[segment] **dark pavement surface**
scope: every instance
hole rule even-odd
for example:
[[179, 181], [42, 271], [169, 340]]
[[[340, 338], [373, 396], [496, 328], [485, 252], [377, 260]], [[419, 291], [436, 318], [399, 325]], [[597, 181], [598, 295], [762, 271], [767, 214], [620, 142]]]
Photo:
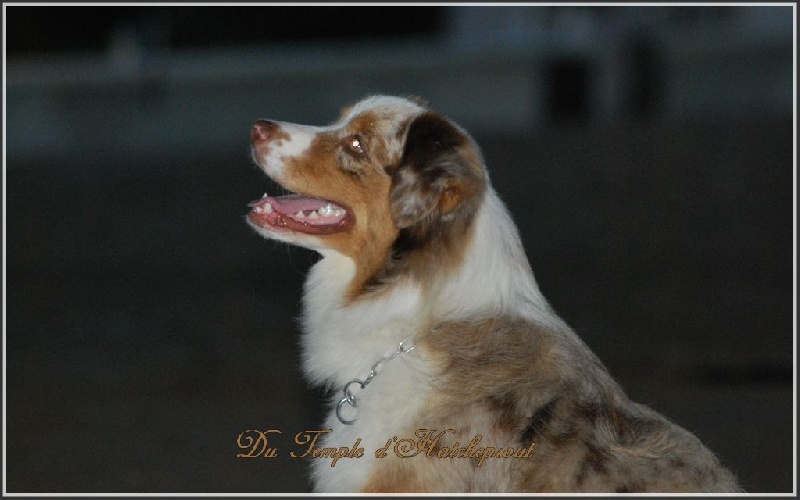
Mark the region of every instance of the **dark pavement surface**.
[[[144, 161], [92, 152], [55, 164], [23, 164], [7, 158], [7, 492], [308, 492], [307, 463], [283, 455], [271, 460], [237, 458], [237, 435], [250, 428], [283, 430], [278, 442], [287, 451], [294, 432], [318, 428], [323, 411], [321, 393], [306, 386], [298, 366], [297, 320], [304, 272], [315, 259], [313, 253], [260, 239], [243, 222], [247, 201], [258, 197], [268, 184], [247, 158], [247, 130], [241, 142], [216, 155], [177, 162]], [[540, 286], [546, 297], [596, 352], [636, 402], [646, 403], [696, 434], [733, 469], [750, 492], [791, 492], [793, 488], [793, 428], [792, 122], [788, 119], [741, 122], [618, 126], [604, 130], [564, 129], [530, 137], [479, 137], [496, 187], [517, 221]]]

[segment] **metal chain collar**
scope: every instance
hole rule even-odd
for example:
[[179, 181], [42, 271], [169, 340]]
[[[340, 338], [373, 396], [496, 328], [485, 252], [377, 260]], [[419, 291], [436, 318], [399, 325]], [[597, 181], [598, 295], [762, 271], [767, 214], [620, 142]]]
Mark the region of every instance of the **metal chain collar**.
[[347, 420], [341, 414], [341, 410], [344, 404], [349, 404], [353, 409], [358, 407], [356, 395], [351, 392], [350, 387], [354, 384], [358, 384], [362, 391], [369, 384], [378, 373], [378, 368], [384, 363], [393, 359], [401, 354], [406, 354], [410, 352], [416, 347], [413, 343], [410, 347], [405, 347], [405, 341], [399, 343], [398, 349], [390, 355], [382, 358], [372, 365], [368, 376], [362, 381], [358, 379], [354, 379], [346, 384], [343, 389], [344, 397], [339, 402], [336, 407], [336, 415], [340, 422], [346, 425], [352, 425], [357, 419]]

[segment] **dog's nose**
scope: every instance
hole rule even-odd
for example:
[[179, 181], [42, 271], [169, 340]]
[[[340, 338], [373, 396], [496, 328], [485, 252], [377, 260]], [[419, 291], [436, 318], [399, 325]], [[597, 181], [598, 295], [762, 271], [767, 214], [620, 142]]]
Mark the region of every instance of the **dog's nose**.
[[276, 124], [272, 122], [264, 120], [258, 120], [254, 125], [252, 130], [251, 137], [252, 142], [263, 141], [268, 141], [272, 139], [277, 128]]

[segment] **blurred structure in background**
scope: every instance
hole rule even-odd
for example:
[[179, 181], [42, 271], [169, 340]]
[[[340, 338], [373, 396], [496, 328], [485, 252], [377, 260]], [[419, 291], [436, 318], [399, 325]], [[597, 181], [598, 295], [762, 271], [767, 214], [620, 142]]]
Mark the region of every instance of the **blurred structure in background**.
[[13, 157], [60, 156], [82, 148], [130, 154], [198, 152], [237, 140], [255, 116], [265, 114], [308, 123], [325, 123], [333, 118], [340, 105], [374, 92], [423, 95], [436, 107], [475, 132], [531, 131], [555, 123], [590, 122], [601, 124], [618, 120], [657, 119], [679, 116], [707, 119], [762, 116], [792, 109], [792, 10], [790, 6], [654, 7], [498, 7], [476, 6], [420, 7], [305, 7], [8, 7], [7, 12], [8, 153]]

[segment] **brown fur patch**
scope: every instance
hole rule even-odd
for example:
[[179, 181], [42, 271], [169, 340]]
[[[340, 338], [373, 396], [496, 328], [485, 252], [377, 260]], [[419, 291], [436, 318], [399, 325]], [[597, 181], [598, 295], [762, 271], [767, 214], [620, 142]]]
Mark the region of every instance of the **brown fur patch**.
[[254, 148], [253, 153], [253, 157], [257, 164], [259, 162], [257, 156], [264, 155], [273, 147], [277, 146], [278, 147], [282, 145], [284, 140], [291, 140], [291, 135], [284, 129], [278, 126], [275, 126], [274, 122], [271, 122], [271, 137], [267, 140], [255, 140], [253, 143]]
[[368, 133], [375, 129], [376, 121], [380, 119], [379, 115], [375, 112], [364, 112], [359, 115], [346, 124], [346, 129], [352, 133]]
[[324, 236], [327, 246], [354, 259], [358, 273], [351, 285], [351, 294], [357, 294], [365, 281], [376, 272], [388, 254], [397, 232], [394, 226], [388, 201], [390, 179], [378, 169], [366, 168], [358, 175], [350, 175], [342, 169], [337, 154], [340, 150], [340, 137], [334, 133], [318, 134], [312, 142], [307, 153], [300, 157], [285, 160], [283, 184], [287, 189], [310, 196], [330, 200], [348, 209], [355, 220], [353, 228], [349, 231]]
[[400, 151], [393, 151], [390, 147], [385, 128], [397, 127], [388, 116], [382, 116], [375, 112], [364, 112], [346, 124], [345, 130], [350, 134], [357, 135], [364, 143], [368, 168], [385, 172], [386, 166], [398, 161]]
[[[426, 411], [427, 419], [471, 432], [484, 434], [499, 443], [535, 442], [536, 448], [530, 459], [502, 462], [516, 482], [505, 491], [547, 492], [552, 491], [622, 492], [635, 491], [738, 491], [735, 480], [697, 440], [650, 410], [630, 402], [588, 349], [570, 332], [543, 328], [525, 320], [509, 317], [495, 317], [444, 324], [417, 343], [428, 351], [439, 371], [435, 384], [435, 395]], [[471, 487], [476, 491], [492, 491], [496, 478], [475, 473]]]
[[417, 483], [416, 478], [412, 471], [407, 466], [383, 467], [378, 467], [379, 473], [373, 473], [362, 488], [361, 493], [418, 493], [425, 492], [427, 489], [420, 488]]
[[503, 431], [513, 430], [516, 425], [517, 413], [515, 399], [512, 394], [503, 394], [499, 396], [493, 396], [488, 398], [488, 406], [491, 411], [495, 412], [496, 416], [496, 420], [495, 427]]
[[401, 276], [409, 276], [426, 289], [432, 284], [448, 278], [448, 274], [460, 268], [467, 244], [472, 235], [473, 221], [479, 207], [485, 187], [485, 175], [482, 159], [473, 141], [455, 126], [438, 114], [429, 112], [415, 118], [409, 123], [402, 157], [397, 164], [386, 169], [392, 180], [390, 199], [394, 220], [400, 232], [392, 246], [390, 258], [368, 284], [377, 289]]
[[[540, 404], [544, 404], [555, 396], [560, 388], [558, 384], [557, 359], [551, 356], [552, 339], [539, 328], [521, 319], [502, 317], [496, 317], [469, 321], [446, 323], [421, 340], [434, 357], [442, 364], [443, 377], [440, 382], [442, 392], [461, 402], [476, 401], [499, 394], [517, 401], [517, 412], [523, 415], [527, 400], [519, 398], [521, 384], [526, 385], [534, 384], [541, 392], [537, 398]], [[475, 377], [474, 368], [479, 365], [481, 377]]]
[[291, 141], [291, 135], [282, 128], [278, 127], [277, 126], [277, 130], [273, 134], [272, 141], [276, 143], [277, 146], [281, 146], [284, 140]]
[[538, 408], [530, 419], [528, 424], [523, 431], [520, 437], [520, 442], [531, 442], [536, 438], [547, 434], [547, 432], [555, 417], [556, 406], [558, 402], [558, 396]]
[[[482, 481], [477, 477], [488, 472], [490, 466], [484, 463], [481, 468], [475, 467], [478, 459], [470, 458], [460, 458], [438, 457], [436, 448], [430, 456], [423, 454], [402, 458], [390, 455], [378, 461], [370, 473], [360, 493], [410, 493], [455, 492], [465, 493], [487, 491], [475, 487]], [[458, 437], [461, 447], [466, 446], [468, 440], [462, 435]], [[455, 444], [450, 439], [445, 446]], [[493, 459], [498, 461], [515, 459]]]

